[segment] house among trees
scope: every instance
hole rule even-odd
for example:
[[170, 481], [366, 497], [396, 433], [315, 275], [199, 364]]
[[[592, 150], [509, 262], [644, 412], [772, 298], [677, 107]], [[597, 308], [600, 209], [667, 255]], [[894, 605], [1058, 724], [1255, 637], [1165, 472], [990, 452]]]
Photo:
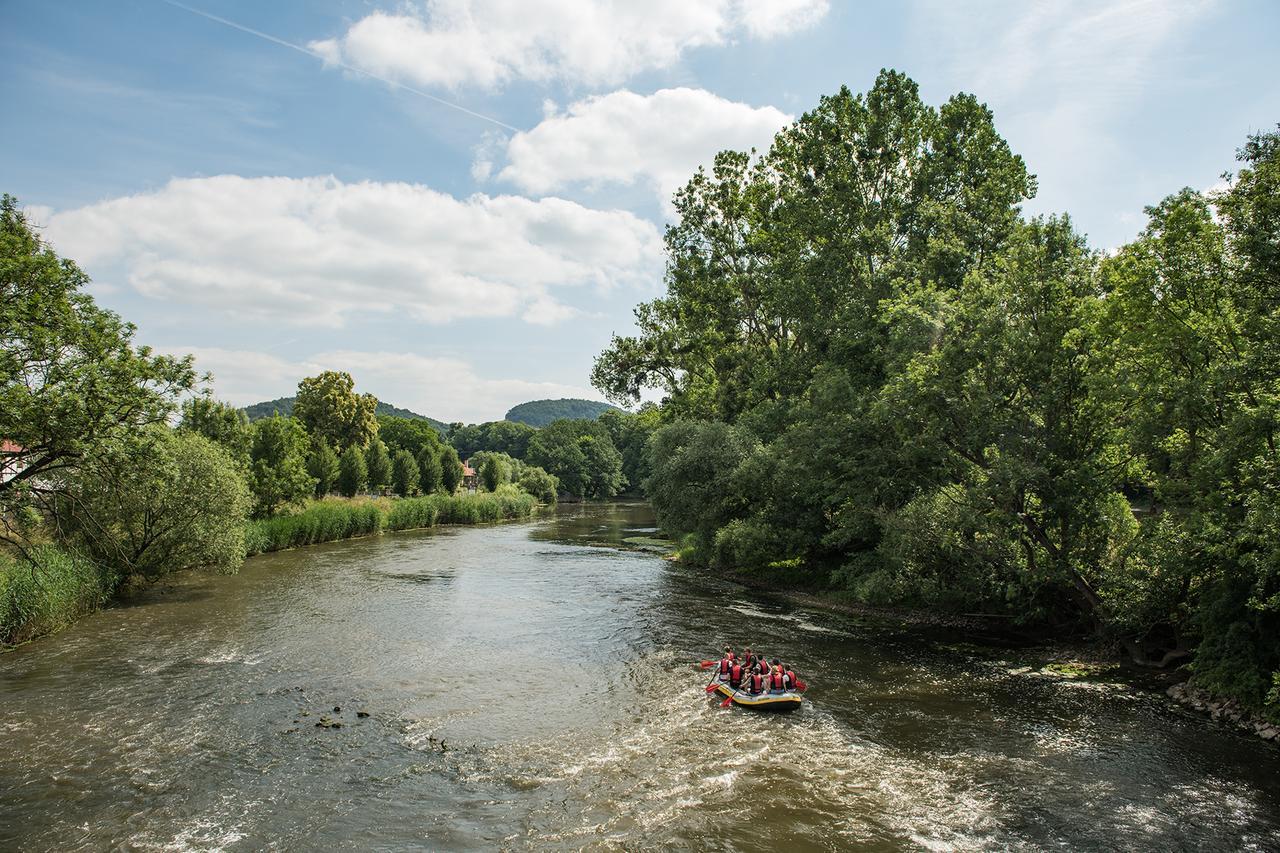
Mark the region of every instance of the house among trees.
[[0, 483], [6, 482], [18, 476], [26, 467], [24, 459], [26, 452], [22, 446], [8, 440], [0, 439]]
[[466, 492], [477, 492], [479, 489], [479, 476], [476, 470], [467, 463], [462, 463], [463, 475], [462, 484]]

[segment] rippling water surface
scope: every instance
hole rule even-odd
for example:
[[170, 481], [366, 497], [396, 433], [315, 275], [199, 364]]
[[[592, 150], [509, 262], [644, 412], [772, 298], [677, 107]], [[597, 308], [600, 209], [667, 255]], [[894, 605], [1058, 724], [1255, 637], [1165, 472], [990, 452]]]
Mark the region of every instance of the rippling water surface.
[[[1000, 657], [828, 613], [805, 611], [674, 568], [652, 555], [607, 547], [653, 528], [646, 506], [617, 504], [566, 507], [536, 522], [385, 536], [254, 558], [234, 577], [193, 576], [0, 658], [0, 849], [469, 849], [681, 847], [703, 849], [1280, 849], [1280, 751], [1178, 712], [1133, 689], [1017, 674]], [[705, 676], [690, 665], [723, 642], [752, 643], [792, 663], [811, 684], [807, 706], [791, 716], [757, 715], [704, 698]]]

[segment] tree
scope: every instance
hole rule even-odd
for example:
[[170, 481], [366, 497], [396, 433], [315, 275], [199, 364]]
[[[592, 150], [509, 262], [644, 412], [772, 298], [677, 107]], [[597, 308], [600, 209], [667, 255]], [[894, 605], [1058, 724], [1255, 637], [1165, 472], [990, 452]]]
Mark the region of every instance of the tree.
[[480, 471], [480, 479], [484, 490], [494, 492], [503, 481], [502, 476], [502, 469], [496, 457], [490, 456], [485, 461]]
[[448, 494], [454, 494], [463, 480], [463, 467], [454, 448], [446, 445], [442, 451], [439, 460], [442, 472], [441, 480], [444, 491]]
[[398, 450], [406, 450], [415, 458], [426, 448], [438, 449], [441, 445], [439, 434], [426, 419], [406, 418], [387, 415], [378, 415], [377, 420], [379, 425], [378, 436], [387, 446], [389, 452], [393, 454]]
[[391, 461], [386, 445], [376, 437], [371, 440], [367, 450], [366, 461], [368, 483], [371, 489], [377, 490], [391, 483], [392, 468]]
[[70, 260], [60, 259], [31, 228], [13, 196], [0, 199], [0, 437], [21, 449], [0, 451], [0, 463], [17, 471], [0, 484], [0, 518], [10, 519], [23, 504], [47, 502], [61, 492], [65, 478], [82, 465], [91, 464], [149, 426], [164, 423], [174, 410], [176, 395], [193, 388], [196, 382], [191, 357], [178, 358], [155, 354], [148, 348], [133, 345], [134, 327], [96, 305], [83, 289], [90, 279]]
[[354, 497], [366, 488], [368, 481], [368, 476], [364, 453], [356, 445], [350, 445], [341, 455], [339, 464], [338, 487], [341, 494], [349, 498]]
[[202, 395], [186, 400], [182, 405], [178, 429], [196, 432], [208, 438], [226, 449], [233, 459], [247, 468], [252, 435], [248, 418], [242, 410], [206, 395]]
[[392, 480], [394, 490], [400, 497], [408, 497], [418, 486], [420, 474], [418, 464], [412, 455], [407, 450], [401, 449], [394, 454]]
[[551, 504], [556, 502], [558, 493], [559, 485], [558, 479], [538, 466], [526, 466], [520, 474], [516, 484], [522, 490], [533, 496], [543, 503]]
[[254, 422], [250, 455], [249, 484], [255, 499], [255, 515], [272, 517], [280, 507], [300, 503], [315, 492], [318, 479], [309, 473], [307, 463], [310, 443], [305, 430], [295, 418], [277, 415]]
[[354, 382], [350, 374], [344, 372], [326, 371], [316, 376], [303, 379], [299, 384], [292, 414], [305, 426], [311, 437], [324, 439], [336, 448], [344, 450], [352, 445], [364, 449], [378, 432], [378, 422], [375, 416], [377, 401], [371, 394], [357, 395], [354, 391]]
[[419, 486], [423, 494], [432, 494], [441, 488], [443, 473], [441, 462], [441, 456], [443, 448], [424, 447], [419, 453], [416, 460], [419, 468]]
[[324, 439], [313, 440], [313, 448], [307, 459], [307, 472], [316, 480], [315, 497], [322, 498], [332, 491], [338, 480], [340, 469], [339, 458]]
[[242, 477], [227, 452], [199, 434], [154, 426], [86, 461], [67, 479], [67, 489], [59, 497], [55, 514], [59, 531], [122, 581], [153, 580], [171, 572], [193, 568], [208, 568], [233, 573], [244, 557], [244, 521], [251, 500]]
[[567, 493], [578, 497], [605, 498], [615, 495], [623, 485], [622, 460], [611, 440], [607, 429], [597, 421], [559, 420], [538, 431], [529, 444], [528, 461], [554, 475]]

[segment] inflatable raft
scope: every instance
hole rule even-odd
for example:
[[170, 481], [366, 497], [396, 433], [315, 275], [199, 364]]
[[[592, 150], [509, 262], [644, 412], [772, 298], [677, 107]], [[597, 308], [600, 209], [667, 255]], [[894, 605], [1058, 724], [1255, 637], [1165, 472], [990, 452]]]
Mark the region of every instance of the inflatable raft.
[[732, 699], [735, 705], [760, 711], [779, 712], [789, 712], [798, 709], [803, 701], [801, 694], [795, 691], [767, 692], [755, 695], [743, 690], [735, 690], [727, 684], [727, 677], [716, 676], [716, 694]]

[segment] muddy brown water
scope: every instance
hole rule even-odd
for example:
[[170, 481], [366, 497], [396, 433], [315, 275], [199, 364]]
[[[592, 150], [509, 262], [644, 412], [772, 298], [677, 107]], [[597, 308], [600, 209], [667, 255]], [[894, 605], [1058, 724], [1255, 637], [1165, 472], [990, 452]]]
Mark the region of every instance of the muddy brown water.
[[[1064, 680], [1020, 672], [1015, 654], [954, 645], [911, 631], [790, 605], [609, 544], [653, 530], [653, 516], [643, 504], [567, 506], [533, 522], [390, 535], [253, 558], [236, 577], [187, 576], [129, 605], [102, 612], [53, 637], [0, 656], [0, 850], [667, 849], [731, 850], [1066, 849], [1280, 849], [1280, 750], [1173, 709], [1160, 698], [1126, 686]], [[789, 716], [759, 715], [704, 698], [705, 675], [690, 665], [724, 642], [751, 643], [795, 665], [811, 685], [804, 709]], [[316, 727], [324, 716], [342, 727]]]

